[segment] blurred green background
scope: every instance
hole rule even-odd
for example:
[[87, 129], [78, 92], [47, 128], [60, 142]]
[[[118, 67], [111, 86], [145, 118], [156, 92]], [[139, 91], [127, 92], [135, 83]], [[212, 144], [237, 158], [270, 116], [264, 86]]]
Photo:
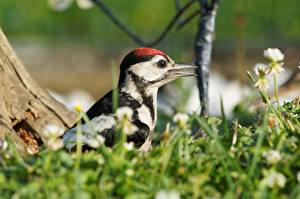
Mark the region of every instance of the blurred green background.
[[[50, 8], [46, 0], [0, 0], [0, 25], [30, 72], [42, 85], [60, 91], [64, 91], [78, 87], [89, 90], [95, 96], [99, 96], [111, 87], [111, 68], [112, 62], [118, 64], [126, 53], [137, 45], [121, 31], [96, 7], [88, 10], [83, 10], [77, 7], [75, 3], [68, 9], [62, 12], [55, 11]], [[218, 71], [230, 79], [238, 79], [244, 83], [246, 78], [245, 70], [262, 59], [262, 50], [268, 47], [277, 47], [283, 50], [287, 57], [286, 66], [295, 67], [299, 62], [300, 36], [300, 8], [298, 0], [283, 1], [279, 0], [223, 0], [217, 17], [215, 41], [213, 53], [213, 70]], [[176, 12], [174, 0], [104, 0], [108, 7], [132, 30], [148, 41], [156, 37], [164, 28]], [[161, 49], [180, 62], [192, 62], [195, 35], [197, 30], [198, 16], [185, 27], [178, 31], [174, 30], [156, 47]], [[184, 16], [188, 16], [199, 7], [196, 2]], [[79, 74], [83, 81], [78, 81]], [[101, 79], [100, 83], [94, 79]]]
[[[2, 27], [11, 37], [21, 39], [33, 38], [45, 41], [56, 42], [66, 41], [77, 42], [82, 42], [99, 47], [109, 47], [133, 45], [131, 41], [102, 14], [96, 7], [89, 10], [81, 10], [74, 4], [71, 8], [61, 12], [57, 12], [50, 9], [46, 0], [1, 0], [0, 7], [0, 22]], [[300, 10], [299, 1], [295, 0], [284, 1], [276, 0], [223, 0], [218, 15], [216, 29], [217, 41], [223, 41], [234, 40], [242, 33], [244, 39], [255, 41], [266, 41], [279, 42], [299, 40], [300, 28]], [[128, 26], [145, 38], [151, 39], [155, 37], [166, 25], [170, 19], [175, 13], [175, 5], [174, 0], [121, 0], [107, 1], [105, 2], [120, 19], [128, 24]], [[193, 40], [197, 25], [196, 17], [187, 27], [180, 31], [170, 35], [167, 40], [175, 40], [181, 44], [188, 44], [193, 45]], [[199, 6], [195, 4], [186, 15]]]

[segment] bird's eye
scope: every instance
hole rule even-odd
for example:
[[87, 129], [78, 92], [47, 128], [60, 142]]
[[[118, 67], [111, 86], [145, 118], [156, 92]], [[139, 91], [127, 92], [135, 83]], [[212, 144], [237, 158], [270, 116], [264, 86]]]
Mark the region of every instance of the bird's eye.
[[158, 62], [158, 66], [161, 68], [163, 68], [167, 66], [167, 62], [166, 61], [162, 59], [163, 60], [159, 60]]

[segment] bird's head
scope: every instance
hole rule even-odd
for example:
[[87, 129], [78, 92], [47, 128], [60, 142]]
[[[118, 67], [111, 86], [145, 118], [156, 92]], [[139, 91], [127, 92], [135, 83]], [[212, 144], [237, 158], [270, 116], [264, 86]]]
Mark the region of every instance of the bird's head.
[[195, 75], [195, 66], [193, 66], [182, 64], [176, 64], [171, 58], [161, 51], [156, 49], [150, 48], [137, 48], [126, 55], [121, 64], [120, 69], [119, 86], [124, 86], [130, 83], [134, 83], [136, 87], [145, 88], [159, 88], [167, 83], [172, 81], [179, 77], [191, 76]]

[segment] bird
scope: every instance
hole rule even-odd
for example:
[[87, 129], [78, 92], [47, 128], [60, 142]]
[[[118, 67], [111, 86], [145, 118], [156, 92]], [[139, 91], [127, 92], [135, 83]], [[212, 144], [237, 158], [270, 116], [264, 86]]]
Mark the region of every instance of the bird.
[[[132, 134], [127, 136], [127, 142], [133, 142], [136, 148], [145, 151], [150, 149], [153, 131], [155, 127], [157, 119], [157, 97], [158, 89], [164, 85], [180, 77], [195, 76], [195, 72], [196, 66], [185, 64], [177, 64], [165, 53], [157, 49], [144, 47], [140, 47], [133, 50], [126, 55], [120, 65], [120, 70], [118, 83], [115, 89], [118, 94], [118, 108], [124, 107], [132, 111], [131, 123], [138, 129]], [[111, 147], [115, 144], [116, 137], [114, 129], [116, 125], [115, 118], [115, 114], [113, 111], [113, 89], [106, 94], [93, 105], [86, 113], [90, 121], [88, 124], [82, 119], [80, 125], [78, 122], [64, 133], [62, 137], [63, 142], [66, 148], [70, 150], [74, 149], [76, 145], [76, 129], [80, 128], [82, 133], [80, 138], [83, 146], [90, 148], [95, 138], [89, 125], [93, 126], [93, 132], [104, 137], [106, 146]]]

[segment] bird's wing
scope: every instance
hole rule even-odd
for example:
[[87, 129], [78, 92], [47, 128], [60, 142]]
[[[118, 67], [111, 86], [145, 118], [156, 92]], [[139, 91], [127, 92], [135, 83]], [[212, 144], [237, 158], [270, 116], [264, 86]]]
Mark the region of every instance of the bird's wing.
[[[76, 136], [78, 128], [81, 134], [81, 143], [84, 145], [88, 145], [94, 148], [96, 137], [98, 135], [102, 135], [105, 139], [105, 144], [108, 146], [112, 146], [114, 141], [114, 136], [113, 129], [115, 122], [113, 111], [113, 93], [114, 92], [110, 91], [103, 97], [94, 104], [86, 113], [87, 117], [91, 120], [88, 123], [81, 118], [81, 124], [77, 127], [77, 123], [72, 127], [64, 133], [62, 138], [64, 143], [66, 147], [70, 150], [75, 146], [77, 141]], [[136, 111], [141, 105], [138, 101], [132, 98], [131, 96], [124, 92], [118, 92], [118, 107], [126, 106], [131, 108]], [[140, 131], [132, 135], [128, 139], [131, 141], [141, 140], [145, 140], [147, 133]], [[139, 127], [144, 127], [140, 129], [146, 129], [146, 125], [137, 121], [133, 123]]]
[[86, 113], [89, 119], [92, 119], [103, 114], [111, 114], [113, 111], [113, 91], [110, 91], [95, 103]]
[[[113, 91], [110, 91], [103, 97], [94, 104], [86, 113], [86, 115], [89, 117], [87, 118], [93, 119], [93, 118], [103, 114], [112, 114], [113, 112]], [[122, 107], [126, 106], [132, 108], [130, 109], [137, 110], [141, 105], [141, 103], [134, 99], [128, 94], [124, 92], [119, 92], [118, 95], [118, 102], [117, 107]]]
[[70, 129], [65, 132], [62, 138], [63, 141], [67, 149], [71, 150], [76, 144], [77, 142], [77, 134], [81, 135], [80, 136], [80, 142], [84, 145], [88, 145], [89, 147], [96, 148], [101, 144], [101, 138], [99, 138], [99, 135], [102, 135], [105, 139], [105, 144], [108, 145], [112, 145], [113, 143], [113, 127], [115, 124], [115, 120], [113, 116], [114, 115], [102, 115], [95, 117], [90, 121], [87, 123], [81, 124]]

